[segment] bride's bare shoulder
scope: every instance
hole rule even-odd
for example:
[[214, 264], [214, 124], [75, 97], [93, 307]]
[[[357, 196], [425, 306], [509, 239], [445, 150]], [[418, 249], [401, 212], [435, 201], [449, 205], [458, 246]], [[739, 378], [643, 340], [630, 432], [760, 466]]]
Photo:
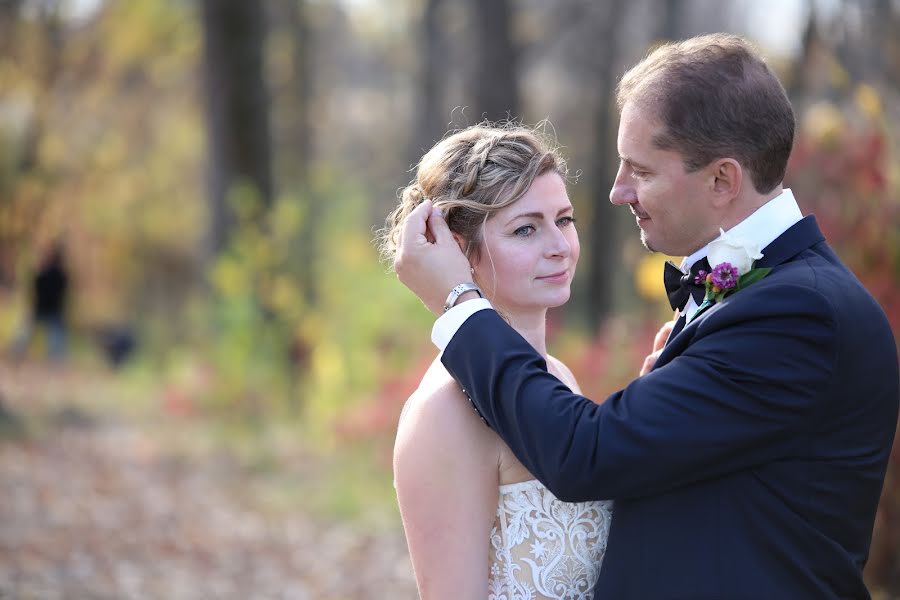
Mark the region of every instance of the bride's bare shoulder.
[[417, 389], [408, 399], [403, 409], [398, 428], [397, 443], [411, 443], [417, 445], [428, 443], [438, 432], [445, 443], [451, 441], [479, 444], [488, 442], [493, 443], [488, 429], [473, 410], [469, 401], [457, 383], [438, 360], [434, 361], [423, 377]]
[[569, 387], [573, 391], [577, 393], [581, 393], [580, 387], [574, 375], [567, 365], [555, 357], [548, 355], [547, 358], [547, 363], [549, 371]]

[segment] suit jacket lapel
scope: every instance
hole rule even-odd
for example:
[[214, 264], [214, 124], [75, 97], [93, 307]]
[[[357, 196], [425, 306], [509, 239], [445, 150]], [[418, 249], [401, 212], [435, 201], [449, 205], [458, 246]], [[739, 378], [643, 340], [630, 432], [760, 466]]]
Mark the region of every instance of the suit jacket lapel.
[[686, 315], [680, 315], [676, 322], [665, 343], [664, 347], [668, 345], [670, 341], [678, 335], [683, 329], [686, 323]]
[[699, 317], [717, 303], [714, 301], [706, 302], [704, 301], [701, 306], [696, 309], [691, 317], [691, 322], [692, 322]]

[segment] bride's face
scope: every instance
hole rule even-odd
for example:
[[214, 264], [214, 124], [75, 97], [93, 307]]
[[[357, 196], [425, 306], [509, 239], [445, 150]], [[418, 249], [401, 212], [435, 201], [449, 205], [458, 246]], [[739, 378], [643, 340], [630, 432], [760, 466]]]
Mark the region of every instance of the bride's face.
[[571, 202], [568, 197], [563, 179], [556, 172], [550, 172], [536, 178], [526, 194], [516, 202], [494, 213], [484, 225], [483, 237], [478, 260], [473, 263], [475, 280], [496, 307], [513, 312], [524, 310], [543, 309], [562, 305], [569, 299], [571, 282], [574, 275], [580, 251]]

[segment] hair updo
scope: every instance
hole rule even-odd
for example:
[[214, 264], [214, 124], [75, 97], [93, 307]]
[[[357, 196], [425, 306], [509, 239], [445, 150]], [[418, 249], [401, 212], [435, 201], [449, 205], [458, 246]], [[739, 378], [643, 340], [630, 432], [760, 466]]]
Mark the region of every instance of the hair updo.
[[407, 215], [425, 199], [430, 199], [435, 207], [442, 210], [450, 229], [466, 241], [466, 255], [469, 260], [477, 260], [480, 247], [482, 226], [493, 213], [517, 201], [527, 192], [535, 178], [549, 172], [555, 172], [565, 179], [567, 175], [567, 166], [554, 141], [545, 132], [513, 123], [500, 125], [484, 123], [458, 131], [440, 141], [425, 154], [417, 165], [415, 179], [399, 193], [400, 204], [389, 214], [377, 240], [382, 258], [390, 263], [394, 260], [401, 226]]

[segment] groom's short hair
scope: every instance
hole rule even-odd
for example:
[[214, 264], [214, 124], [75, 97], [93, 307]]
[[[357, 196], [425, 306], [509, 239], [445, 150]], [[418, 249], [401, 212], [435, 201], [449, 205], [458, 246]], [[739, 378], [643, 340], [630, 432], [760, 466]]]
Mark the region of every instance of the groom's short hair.
[[627, 102], [637, 103], [641, 108], [657, 113], [663, 131], [653, 139], [658, 148], [676, 151], [683, 155], [686, 171], [695, 171], [722, 157], [734, 158], [748, 171], [758, 193], [768, 193], [782, 182], [793, 143], [795, 119], [787, 94], [776, 76], [754, 48], [744, 39], [730, 34], [710, 34], [660, 46], [624, 75], [617, 88], [617, 101], [620, 111]]

